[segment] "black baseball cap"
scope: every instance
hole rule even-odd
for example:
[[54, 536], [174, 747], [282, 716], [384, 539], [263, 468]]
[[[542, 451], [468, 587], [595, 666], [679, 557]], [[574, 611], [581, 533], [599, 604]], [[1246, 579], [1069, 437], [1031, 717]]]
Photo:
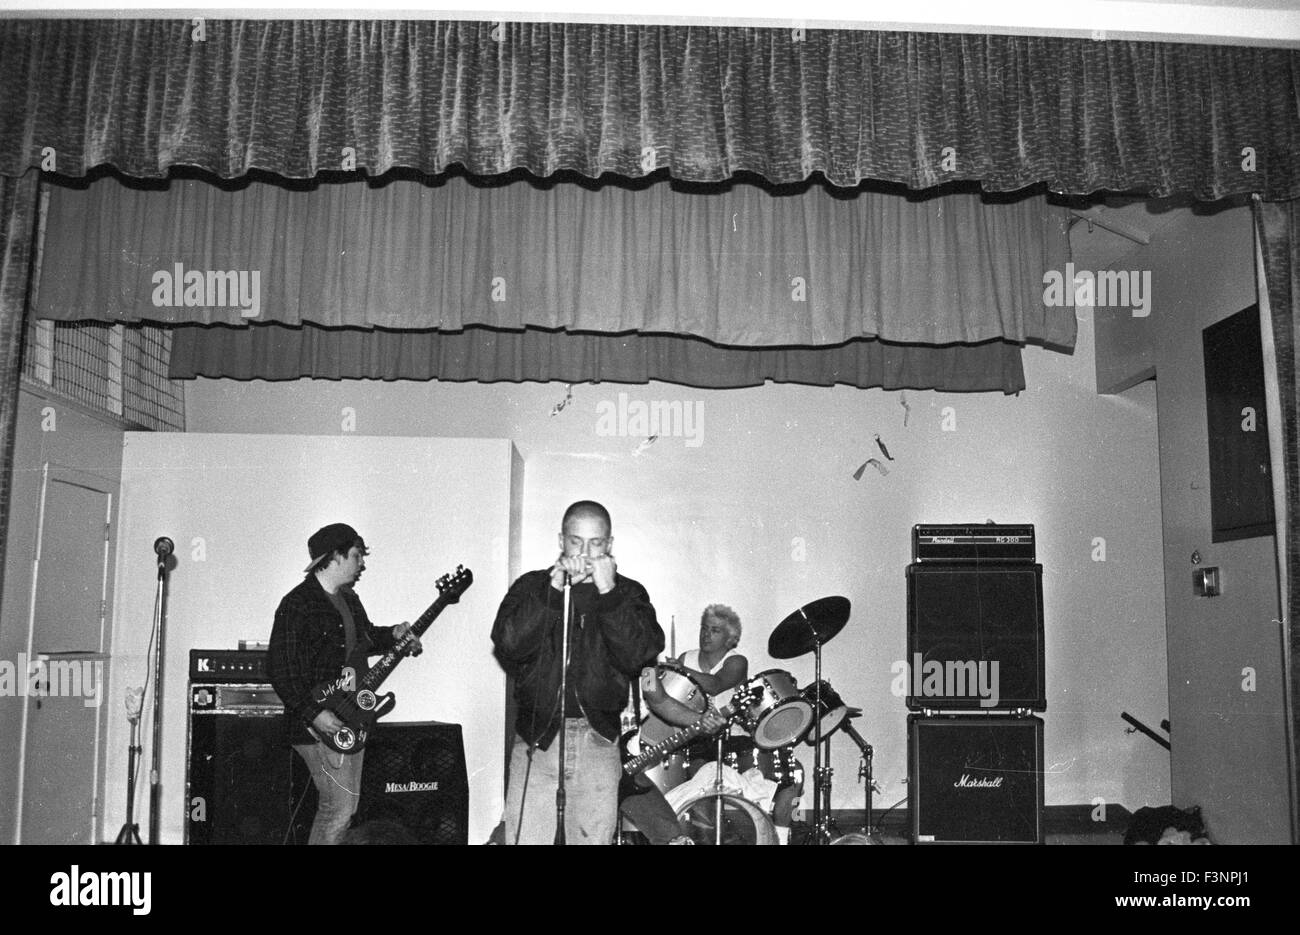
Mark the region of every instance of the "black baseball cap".
[[342, 523], [334, 523], [321, 528], [308, 539], [308, 549], [311, 560], [304, 573], [312, 572], [325, 559], [336, 551], [349, 549], [355, 545], [361, 549], [363, 555], [367, 550], [363, 539], [350, 525]]

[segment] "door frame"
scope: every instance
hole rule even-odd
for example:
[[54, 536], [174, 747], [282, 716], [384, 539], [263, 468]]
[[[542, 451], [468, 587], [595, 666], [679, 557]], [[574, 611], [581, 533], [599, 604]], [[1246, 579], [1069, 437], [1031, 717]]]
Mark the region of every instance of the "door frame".
[[[108, 636], [107, 626], [110, 615], [112, 557], [115, 546], [113, 532], [116, 522], [116, 507], [120, 486], [102, 475], [45, 461], [42, 467], [41, 490], [38, 500], [36, 533], [31, 560], [32, 564], [24, 652], [29, 666], [34, 654], [34, 634], [37, 595], [40, 584], [40, 564], [44, 537], [47, 500], [52, 481], [80, 487], [106, 495], [107, 503], [104, 531], [103, 562], [101, 576], [99, 636], [97, 650], [105, 659], [105, 675], [111, 662], [105, 642]], [[102, 747], [106, 731], [105, 687], [100, 685], [101, 701], [96, 717], [92, 758], [93, 815], [92, 842], [100, 836], [104, 787]], [[22, 696], [18, 748], [18, 759], [13, 844], [21, 844], [23, 833], [30, 695], [24, 692]]]

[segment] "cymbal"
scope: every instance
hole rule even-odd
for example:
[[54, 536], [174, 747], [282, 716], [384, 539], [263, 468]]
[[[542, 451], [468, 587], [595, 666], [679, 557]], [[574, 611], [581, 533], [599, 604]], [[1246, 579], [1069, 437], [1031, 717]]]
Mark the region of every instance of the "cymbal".
[[816, 646], [830, 641], [847, 623], [850, 612], [850, 600], [841, 596], [831, 596], [812, 601], [789, 615], [778, 625], [769, 638], [769, 656], [780, 659], [793, 658], [814, 650]]

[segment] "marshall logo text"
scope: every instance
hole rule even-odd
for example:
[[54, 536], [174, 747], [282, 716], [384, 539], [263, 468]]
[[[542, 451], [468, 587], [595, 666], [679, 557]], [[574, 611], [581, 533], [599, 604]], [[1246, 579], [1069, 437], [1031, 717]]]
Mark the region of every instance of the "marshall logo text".
[[1000, 776], [993, 778], [983, 778], [975, 779], [970, 777], [969, 774], [963, 773], [961, 777], [953, 783], [955, 788], [989, 788], [996, 789], [1001, 788], [1004, 777]]

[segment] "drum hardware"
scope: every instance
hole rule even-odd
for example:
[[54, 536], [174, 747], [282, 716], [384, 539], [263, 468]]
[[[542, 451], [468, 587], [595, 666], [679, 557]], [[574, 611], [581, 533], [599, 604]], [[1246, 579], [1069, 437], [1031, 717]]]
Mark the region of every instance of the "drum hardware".
[[[822, 755], [822, 646], [841, 631], [849, 619], [851, 604], [846, 597], [832, 596], [816, 600], [791, 613], [778, 625], [769, 638], [769, 654], [776, 658], [793, 658], [811, 650], [814, 654], [813, 710], [819, 713], [813, 718], [814, 776], [814, 807], [813, 812], [814, 842], [819, 844], [829, 840], [829, 769], [823, 774]], [[827, 787], [827, 797], [823, 808], [823, 785]]]
[[831, 796], [833, 769], [830, 765], [830, 740], [826, 737], [822, 742], [821, 755], [816, 758], [825, 765], [814, 766], [814, 818], [811, 836], [805, 843], [820, 844], [830, 844], [838, 835], [838, 827], [831, 815]]
[[[846, 719], [843, 726], [845, 734], [851, 738], [862, 752], [858, 773], [859, 780], [864, 782], [865, 807], [863, 829], [862, 833], [845, 835], [830, 842], [834, 844], [867, 844], [880, 843], [871, 830], [872, 805], [875, 788], [873, 773], [874, 748], [859, 733], [853, 726], [850, 720]], [[845, 840], [849, 838], [861, 838], [861, 840]]]
[[751, 769], [757, 768], [763, 778], [775, 783], [778, 789], [794, 785], [801, 785], [803, 781], [803, 771], [796, 758], [794, 747], [790, 746], [772, 750], [765, 750], [756, 746], [749, 737], [733, 736], [724, 739], [724, 756], [725, 764], [743, 776]]

